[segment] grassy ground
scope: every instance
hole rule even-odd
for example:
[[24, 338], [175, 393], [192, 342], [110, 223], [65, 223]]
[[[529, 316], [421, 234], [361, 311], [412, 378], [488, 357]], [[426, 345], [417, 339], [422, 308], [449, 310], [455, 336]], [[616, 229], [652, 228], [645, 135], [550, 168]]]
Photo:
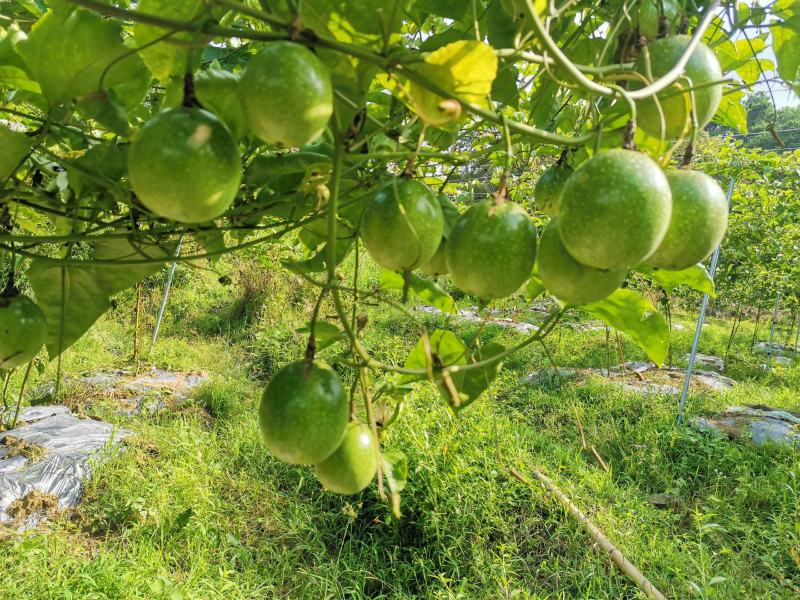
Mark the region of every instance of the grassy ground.
[[[293, 331], [303, 324], [314, 305], [299, 282], [256, 266], [249, 258], [223, 264], [235, 285], [220, 286], [214, 273], [181, 269], [161, 340], [144, 361], [169, 369], [206, 369], [213, 378], [187, 406], [151, 415], [124, 417], [112, 402], [75, 385], [66, 385], [61, 400], [85, 414], [107, 419], [135, 431], [124, 454], [96, 472], [79, 507], [26, 534], [0, 533], [0, 598], [21, 598], [637, 598], [643, 596], [594, 549], [581, 528], [539, 487], [530, 488], [509, 476], [509, 467], [543, 469], [670, 598], [796, 598], [799, 590], [798, 454], [710, 438], [674, 424], [676, 399], [636, 395], [599, 380], [577, 387], [551, 382], [536, 386], [520, 380], [548, 362], [540, 345], [512, 357], [485, 397], [453, 420], [432, 385], [420, 383], [384, 445], [407, 453], [410, 473], [400, 521], [378, 499], [374, 487], [353, 499], [324, 494], [309, 469], [286, 466], [268, 455], [259, 438], [254, 410], [264, 380], [285, 362], [301, 355], [304, 339]], [[778, 368], [765, 375], [749, 351], [752, 326], [746, 322], [729, 359], [729, 374], [744, 383], [727, 394], [693, 394], [689, 414], [702, 414], [749, 401], [797, 409], [800, 367]], [[131, 298], [127, 297], [64, 357], [65, 374], [131, 366]], [[401, 314], [375, 309], [365, 343], [383, 359], [401, 361], [416, 340], [416, 327]], [[560, 366], [606, 366], [605, 333], [562, 328], [546, 344]], [[728, 322], [712, 318], [702, 337], [701, 352], [722, 355], [726, 349]], [[676, 319], [686, 325], [674, 339], [676, 364], [683, 364], [693, 330], [691, 313]], [[582, 451], [573, 404], [589, 439], [611, 468], [607, 473]], [[151, 327], [159, 290], [157, 282], [145, 289], [145, 332]], [[673, 493], [679, 500], [673, 509], [654, 508], [646, 499], [656, 493]], [[482, 339], [518, 340], [520, 334], [490, 327], [481, 333]], [[465, 339], [477, 332], [474, 324], [450, 324]], [[446, 325], [442, 317], [421, 316], [428, 329]], [[626, 359], [644, 358], [640, 351], [623, 340]], [[41, 378], [53, 376], [53, 365]]]

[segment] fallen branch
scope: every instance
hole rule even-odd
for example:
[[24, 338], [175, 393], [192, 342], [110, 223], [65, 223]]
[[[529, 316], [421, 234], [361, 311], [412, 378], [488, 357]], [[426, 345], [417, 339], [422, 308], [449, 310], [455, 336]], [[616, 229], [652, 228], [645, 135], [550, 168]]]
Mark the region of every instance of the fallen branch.
[[[571, 501], [549, 478], [540, 471], [533, 469], [533, 473], [542, 484], [568, 511], [571, 516], [582, 524], [589, 535], [608, 555], [616, 566], [627, 576], [634, 581], [637, 587], [649, 597], [655, 600], [666, 600], [664, 596], [613, 544]], [[512, 467], [510, 471], [515, 478], [529, 486], [534, 485], [530, 480]]]

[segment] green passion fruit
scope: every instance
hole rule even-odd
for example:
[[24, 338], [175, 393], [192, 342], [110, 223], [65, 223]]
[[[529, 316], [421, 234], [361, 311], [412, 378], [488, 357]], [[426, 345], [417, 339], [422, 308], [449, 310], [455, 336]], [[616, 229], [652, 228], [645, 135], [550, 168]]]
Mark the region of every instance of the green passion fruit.
[[421, 271], [430, 275], [436, 276], [446, 274], [448, 270], [446, 259], [446, 241], [454, 224], [460, 217], [459, 211], [445, 194], [439, 193], [437, 197], [443, 213], [444, 221], [442, 239], [436, 252], [432, 258], [420, 267]]
[[276, 42], [268, 45], [257, 55], [251, 59], [239, 84], [239, 99], [248, 127], [262, 140], [271, 144], [279, 144], [289, 147], [298, 147], [316, 140], [324, 131], [333, 111], [333, 90], [329, 70], [312, 51], [301, 45], [289, 42]]
[[455, 222], [447, 242], [446, 255], [450, 276], [456, 286], [484, 301], [505, 297], [515, 292], [529, 277], [536, 257], [536, 228], [527, 213], [518, 205], [508, 201], [497, 203], [489, 198], [474, 205]]
[[671, 194], [668, 181], [658, 164], [645, 155], [631, 150], [615, 149], [595, 155], [581, 165], [565, 184], [560, 208], [559, 225], [562, 240], [569, 253], [580, 263], [600, 269], [625, 269], [638, 264], [653, 253], [663, 239], [669, 225], [671, 210]]
[[545, 228], [540, 239], [538, 254], [538, 273], [545, 287], [563, 302], [571, 304], [581, 304], [599, 301], [613, 293], [624, 281], [626, 274], [625, 269], [602, 270], [579, 263], [567, 251], [561, 239], [559, 231], [558, 218], [553, 218]]
[[678, 169], [665, 173], [672, 192], [672, 215], [667, 233], [655, 252], [645, 261], [648, 265], [669, 270], [680, 270], [685, 269], [705, 260], [718, 246], [725, 234], [728, 218], [728, 208], [724, 192], [712, 177], [697, 171]]
[[443, 212], [435, 194], [425, 185], [417, 181], [400, 177], [394, 178], [380, 188], [368, 205], [363, 215], [361, 236], [369, 254], [380, 266], [397, 271], [410, 271], [427, 262], [433, 257], [441, 243], [444, 225]]
[[537, 182], [534, 191], [534, 199], [536, 207], [543, 213], [551, 217], [558, 216], [562, 191], [567, 180], [571, 175], [573, 171], [570, 167], [562, 165], [554, 165], [546, 170], [541, 176]]
[[266, 388], [261, 401], [259, 413], [260, 426], [267, 448], [279, 459], [290, 464], [317, 464], [329, 457], [337, 448], [343, 439], [349, 416], [349, 407], [345, 392], [338, 376], [331, 367], [319, 360], [309, 364], [305, 359], [287, 364], [273, 376]]
[[372, 432], [368, 426], [362, 423], [349, 423], [342, 441], [338, 448], [327, 459], [316, 465], [315, 469], [317, 478], [326, 490], [339, 494], [350, 495], [358, 493], [368, 486], [376, 474], [377, 466], [376, 442]]
[[[676, 82], [657, 94], [655, 99], [651, 97], [637, 102], [637, 124], [649, 135], [660, 138], [674, 139], [689, 133], [691, 126], [691, 96], [688, 88], [693, 88], [694, 108], [700, 129], [704, 128], [713, 118], [720, 104], [722, 93], [722, 84], [708, 85], [722, 80], [722, 72], [718, 61], [712, 50], [701, 42], [691, 55], [682, 75]], [[666, 74], [675, 66], [690, 42], [690, 38], [684, 34], [657, 40], [643, 48], [634, 66], [635, 70], [651, 82]], [[631, 89], [639, 89], [646, 84], [632, 81]], [[662, 112], [664, 128], [662, 132]]]
[[128, 169], [131, 186], [142, 204], [159, 217], [190, 224], [207, 222], [223, 214], [230, 206], [238, 191], [242, 172], [238, 146], [229, 131], [215, 115], [199, 108], [180, 107], [161, 112], [145, 123], [132, 142], [129, 153]]
[[662, 14], [665, 19], [667, 26], [666, 33], [671, 34], [677, 30], [679, 22], [679, 6], [677, 0], [641, 0], [638, 9], [638, 23], [639, 33], [649, 39], [654, 39], [658, 36]]
[[46, 341], [47, 330], [46, 319], [40, 308], [26, 295], [0, 296], [0, 369], [8, 370], [27, 364], [36, 356]]

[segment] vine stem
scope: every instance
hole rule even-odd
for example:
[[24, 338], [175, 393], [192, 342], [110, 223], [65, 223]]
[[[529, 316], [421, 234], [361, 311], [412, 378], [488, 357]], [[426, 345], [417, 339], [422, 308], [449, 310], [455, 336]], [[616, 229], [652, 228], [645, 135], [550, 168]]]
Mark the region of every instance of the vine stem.
[[17, 403], [12, 422], [11, 423], [9, 429], [14, 429], [16, 426], [21, 408], [22, 403], [26, 386], [32, 369], [33, 364], [34, 360], [30, 360], [28, 364], [26, 369], [22, 383], [20, 389]]
[[383, 477], [382, 459], [378, 435], [377, 424], [374, 413], [372, 399], [369, 389], [369, 375], [367, 367], [362, 367], [359, 371], [360, 379], [363, 392], [367, 417], [372, 434], [375, 447], [377, 468], [376, 469], [377, 483], [379, 494], [381, 501], [385, 502], [387, 499], [384, 486]]

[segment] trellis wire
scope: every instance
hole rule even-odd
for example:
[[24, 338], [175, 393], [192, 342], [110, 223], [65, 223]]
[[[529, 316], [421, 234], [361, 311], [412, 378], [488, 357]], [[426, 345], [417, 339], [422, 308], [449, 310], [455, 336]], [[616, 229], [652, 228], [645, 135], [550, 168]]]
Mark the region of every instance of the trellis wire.
[[[151, 352], [156, 343], [159, 335], [160, 328], [163, 318], [177, 266], [177, 261], [171, 263], [170, 269], [165, 287], [154, 330], [150, 348]], [[183, 235], [179, 239], [176, 249], [175, 256], [176, 260], [180, 256], [183, 239]]]
[[[696, 358], [697, 351], [708, 304], [709, 298], [709, 294], [705, 293], [702, 300], [701, 307], [687, 368], [686, 375], [679, 404], [676, 424], [681, 425], [684, 419], [684, 413], [690, 384]], [[714, 252], [709, 269], [709, 275], [713, 281], [721, 248], [721, 243]], [[727, 196], [728, 209], [730, 212], [731, 199], [734, 186], [735, 180], [732, 176], [729, 182]]]

